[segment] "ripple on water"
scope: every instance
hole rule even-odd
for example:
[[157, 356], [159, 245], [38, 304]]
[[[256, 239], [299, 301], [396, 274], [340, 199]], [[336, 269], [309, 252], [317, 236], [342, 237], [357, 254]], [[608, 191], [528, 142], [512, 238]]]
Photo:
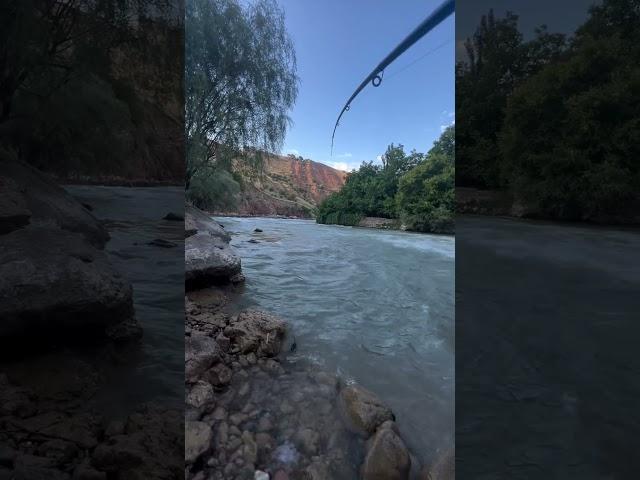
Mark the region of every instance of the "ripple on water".
[[[311, 221], [258, 218], [224, 218], [223, 222], [234, 235], [234, 243], [241, 256], [247, 282], [240, 303], [274, 312], [288, 321], [298, 344], [298, 357], [312, 359], [343, 378], [361, 383], [389, 403], [396, 414], [399, 426], [411, 449], [424, 461], [430, 460], [439, 448], [452, 442], [454, 421], [454, 364], [453, 349], [454, 327], [454, 260], [455, 244], [452, 237], [318, 225]], [[263, 229], [263, 235], [281, 238], [278, 243], [245, 243], [252, 238], [259, 238], [252, 232], [255, 227]]]

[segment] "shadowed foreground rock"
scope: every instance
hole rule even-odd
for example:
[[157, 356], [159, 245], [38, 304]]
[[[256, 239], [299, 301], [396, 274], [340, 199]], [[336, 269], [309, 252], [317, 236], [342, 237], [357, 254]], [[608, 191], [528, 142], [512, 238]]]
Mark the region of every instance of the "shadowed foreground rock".
[[70, 340], [89, 335], [115, 337], [119, 340], [141, 336], [141, 329], [135, 324], [131, 286], [115, 269], [102, 249], [109, 236], [103, 226], [79, 203], [42, 173], [19, 161], [4, 158], [0, 163], [0, 183], [5, 189], [6, 196], [0, 204], [0, 341], [9, 343], [15, 337], [28, 335], [30, 342], [38, 338], [48, 341], [53, 333], [58, 338]]

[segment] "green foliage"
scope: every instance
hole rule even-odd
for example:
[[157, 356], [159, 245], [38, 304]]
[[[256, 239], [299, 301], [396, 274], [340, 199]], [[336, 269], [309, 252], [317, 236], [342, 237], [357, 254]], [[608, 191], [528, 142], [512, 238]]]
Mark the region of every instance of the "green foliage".
[[[198, 189], [203, 186], [201, 178], [227, 178], [234, 167], [234, 161], [242, 160], [246, 166], [258, 167], [261, 162], [261, 151], [275, 151], [279, 149], [289, 123], [288, 111], [294, 104], [297, 94], [296, 60], [293, 44], [285, 28], [283, 12], [274, 0], [256, 0], [250, 4], [236, 0], [188, 0], [186, 4], [185, 27], [185, 122], [187, 159], [186, 180], [188, 193], [192, 191], [190, 183], [200, 177]], [[224, 188], [227, 183], [206, 181], [211, 188]], [[219, 199], [224, 198], [222, 191], [210, 195]]]
[[594, 8], [589, 19], [579, 30], [565, 58], [547, 66], [516, 89], [509, 101], [502, 133], [501, 145], [503, 154], [502, 171], [516, 195], [529, 204], [535, 204], [542, 215], [563, 219], [591, 219], [614, 214], [635, 199], [640, 185], [640, 167], [637, 160], [640, 156], [640, 32], [640, 11], [625, 1], [615, 0]]
[[137, 140], [131, 133], [135, 128], [131, 116], [130, 105], [118, 94], [116, 82], [110, 76], [111, 52], [133, 41], [135, 34], [130, 27], [132, 19], [142, 21], [147, 10], [165, 11], [165, 0], [120, 0], [47, 2], [38, 0], [7, 0], [0, 8], [0, 143], [19, 152], [19, 157], [40, 168], [62, 174], [80, 172], [84, 174], [121, 172], [128, 169], [127, 157]]
[[410, 230], [444, 233], [453, 231], [454, 222], [454, 178], [455, 172], [454, 157], [443, 153], [435, 153], [429, 155], [426, 160], [402, 176], [399, 181], [398, 192], [395, 199], [402, 223]]
[[455, 127], [451, 126], [441, 136], [427, 155], [413, 151], [409, 154], [405, 154], [403, 146], [390, 145], [382, 157], [382, 165], [375, 165], [371, 162], [364, 162], [358, 170], [350, 173], [344, 186], [340, 191], [329, 196], [318, 208], [316, 219], [318, 223], [349, 225], [357, 225], [363, 218], [368, 216], [395, 219], [400, 218], [409, 230], [428, 232], [451, 232], [453, 228], [453, 205]]
[[504, 18], [495, 18], [491, 10], [488, 15], [483, 16], [474, 36], [465, 42], [467, 61], [456, 64], [456, 114], [461, 121], [458, 130], [456, 159], [457, 167], [456, 183], [460, 186], [467, 186], [483, 188], [498, 188], [504, 185], [499, 168], [498, 134], [503, 124], [507, 100], [514, 88], [526, 78], [560, 55], [564, 44], [564, 36], [555, 34], [549, 34], [544, 27], [537, 29], [535, 39], [525, 43], [517, 27], [518, 16], [508, 12]]
[[484, 17], [473, 38], [467, 42], [468, 62], [458, 64], [456, 74], [457, 111], [461, 122], [458, 133], [456, 185], [508, 189], [525, 205], [542, 217], [572, 220], [591, 220], [611, 218], [624, 211], [630, 211], [637, 200], [640, 183], [640, 168], [636, 160], [640, 152], [640, 13], [635, 0], [606, 0], [590, 9], [590, 16], [568, 42], [562, 35], [548, 33], [544, 27], [537, 29], [535, 39], [524, 43], [517, 29], [517, 17], [511, 14], [502, 19]]
[[234, 177], [234, 175], [222, 169], [218, 170], [209, 169], [199, 171], [193, 176], [188, 189], [186, 192], [191, 202], [196, 206], [204, 210], [215, 210], [219, 208], [228, 208], [234, 204], [233, 200], [240, 189], [240, 184]]

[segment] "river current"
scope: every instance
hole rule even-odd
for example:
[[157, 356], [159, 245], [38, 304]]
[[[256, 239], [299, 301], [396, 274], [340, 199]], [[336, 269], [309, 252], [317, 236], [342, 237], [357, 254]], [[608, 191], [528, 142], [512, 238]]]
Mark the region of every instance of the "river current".
[[398, 425], [409, 447], [422, 460], [430, 460], [453, 443], [454, 417], [454, 266], [455, 244], [453, 237], [322, 225], [306, 220], [216, 217], [233, 237], [231, 243], [239, 252], [246, 281], [242, 294], [236, 299], [240, 307], [258, 307], [276, 314], [287, 320], [298, 347], [293, 357], [311, 361], [349, 381], [355, 381], [379, 395], [394, 410]]
[[[102, 412], [116, 414], [126, 412], [141, 403], [152, 401], [183, 408], [184, 356], [184, 225], [182, 221], [169, 221], [162, 219], [169, 211], [181, 214], [184, 210], [184, 189], [180, 187], [124, 187], [78, 186], [64, 186], [71, 195], [92, 208], [92, 214], [104, 223], [111, 237], [105, 248], [107, 255], [118, 271], [132, 284], [135, 315], [144, 332], [141, 344], [115, 360], [96, 360], [101, 371], [106, 370], [106, 383], [94, 400]], [[157, 238], [173, 243], [173, 247], [165, 248], [148, 244]]]

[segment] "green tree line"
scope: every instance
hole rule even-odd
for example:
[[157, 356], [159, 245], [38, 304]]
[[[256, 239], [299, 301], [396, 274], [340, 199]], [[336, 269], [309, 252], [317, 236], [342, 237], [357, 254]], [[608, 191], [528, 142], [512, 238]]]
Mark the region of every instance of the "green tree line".
[[466, 43], [467, 60], [458, 63], [456, 70], [456, 96], [458, 124], [456, 186], [508, 190], [521, 202], [541, 217], [571, 220], [594, 220], [612, 218], [623, 210], [637, 204], [640, 184], [640, 167], [637, 161], [640, 151], [640, 12], [636, 0], [605, 0], [602, 4], [591, 7], [587, 21], [570, 37], [549, 33], [544, 25], [537, 29], [533, 38], [525, 42], [518, 28], [518, 17], [510, 12], [504, 18], [495, 18], [492, 12], [483, 17], [475, 33]]
[[403, 145], [390, 144], [382, 158], [382, 165], [377, 165], [372, 162], [363, 162], [359, 169], [350, 173], [343, 188], [338, 192], [331, 195], [319, 205], [316, 219], [318, 223], [329, 224], [356, 225], [365, 217], [379, 217], [396, 219], [410, 231], [448, 233], [453, 231], [454, 225], [455, 127], [452, 125], [446, 129], [426, 155], [415, 150], [406, 155]]

